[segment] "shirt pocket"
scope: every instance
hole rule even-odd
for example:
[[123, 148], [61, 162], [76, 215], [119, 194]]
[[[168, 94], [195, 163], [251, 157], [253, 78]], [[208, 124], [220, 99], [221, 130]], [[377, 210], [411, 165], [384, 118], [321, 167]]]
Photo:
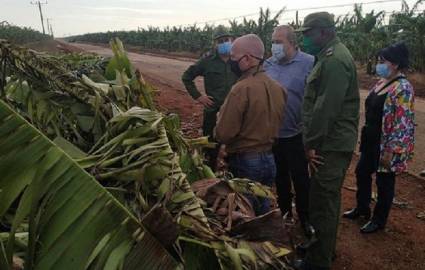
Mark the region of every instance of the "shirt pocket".
[[321, 68], [319, 64], [317, 64], [313, 69], [309, 75], [307, 76], [306, 81], [305, 92], [306, 96], [310, 97], [315, 99], [319, 93], [318, 93], [320, 81], [320, 78]]
[[316, 64], [308, 76], [307, 75], [306, 81], [306, 85], [309, 85], [314, 84], [314, 85], [318, 83], [321, 71], [321, 65], [317, 64]]

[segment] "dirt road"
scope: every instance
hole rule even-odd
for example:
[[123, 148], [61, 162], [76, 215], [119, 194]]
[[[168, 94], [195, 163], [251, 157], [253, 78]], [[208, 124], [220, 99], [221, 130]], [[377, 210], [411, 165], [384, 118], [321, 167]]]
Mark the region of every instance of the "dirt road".
[[[161, 84], [161, 86], [166, 86], [175, 90], [176, 91], [181, 91], [180, 95], [184, 95], [185, 91], [181, 79], [182, 74], [192, 62], [190, 59], [176, 59], [157, 56], [133, 53], [129, 53], [129, 57], [136, 67], [140, 68], [140, 69], [144, 75]], [[419, 174], [425, 167], [425, 100], [423, 99], [417, 98], [415, 103], [417, 128], [416, 133], [416, 155], [410, 166], [410, 171], [415, 174]], [[104, 56], [108, 56], [112, 55], [111, 49], [98, 46], [74, 43], [73, 45], [75, 45], [87, 51], [93, 52]], [[364, 104], [364, 100], [367, 94], [367, 91], [361, 91], [362, 100], [362, 104]], [[361, 127], [364, 121], [363, 114], [364, 106], [361, 106]], [[200, 89], [203, 89], [201, 78], [198, 78], [197, 83]], [[195, 112], [194, 117], [198, 118], [200, 114]], [[197, 107], [198, 104], [192, 103], [192, 106]], [[189, 101], [186, 101], [184, 106], [188, 106], [186, 103]]]
[[[397, 178], [396, 197], [397, 202], [392, 209], [388, 224], [384, 232], [371, 235], [363, 235], [359, 234], [359, 228], [363, 221], [353, 222], [342, 219], [340, 223], [337, 248], [337, 258], [333, 266], [333, 270], [425, 270], [425, 220], [420, 219], [416, 216], [425, 210], [425, 181], [410, 175], [402, 175]], [[129, 52], [129, 57], [135, 66], [141, 70], [147, 80], [159, 90], [156, 96], [157, 101], [164, 111], [177, 113], [181, 116], [184, 133], [190, 136], [198, 136], [202, 117], [202, 107], [191, 99], [184, 89], [180, 79], [182, 73], [192, 62], [191, 60], [166, 58], [161, 56], [143, 55]], [[417, 155], [412, 167], [413, 172], [418, 172], [425, 167], [425, 153], [421, 153], [425, 145], [425, 137], [418, 134], [425, 134], [425, 100], [417, 100], [416, 104], [418, 128], [417, 133]], [[355, 180], [353, 168], [356, 163], [356, 156], [345, 180], [342, 195], [342, 210], [353, 207], [355, 199]], [[91, 45], [74, 44], [85, 50], [107, 56], [111, 55], [111, 51], [105, 48]], [[202, 90], [202, 80], [198, 80], [197, 83]], [[362, 100], [365, 96], [367, 91], [362, 91]]]

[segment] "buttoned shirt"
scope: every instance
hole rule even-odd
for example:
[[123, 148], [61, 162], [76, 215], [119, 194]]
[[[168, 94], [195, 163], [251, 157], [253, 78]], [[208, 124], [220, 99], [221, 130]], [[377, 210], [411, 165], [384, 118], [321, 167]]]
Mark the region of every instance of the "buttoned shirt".
[[297, 51], [294, 57], [289, 61], [282, 63], [274, 61], [270, 58], [265, 62], [264, 67], [267, 75], [281, 84], [287, 91], [287, 103], [285, 107], [285, 116], [279, 130], [279, 138], [287, 138], [295, 136], [302, 132], [302, 107], [304, 96], [305, 82], [314, 64], [314, 57], [301, 51]]

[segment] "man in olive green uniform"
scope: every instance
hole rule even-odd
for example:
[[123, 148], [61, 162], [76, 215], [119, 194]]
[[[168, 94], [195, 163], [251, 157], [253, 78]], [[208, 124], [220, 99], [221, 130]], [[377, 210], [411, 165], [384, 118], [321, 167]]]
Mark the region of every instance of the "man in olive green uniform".
[[[182, 80], [188, 92], [193, 98], [204, 106], [203, 121], [202, 127], [204, 136], [208, 136], [211, 142], [213, 139], [213, 131], [215, 127], [217, 119], [217, 114], [227, 95], [234, 84], [237, 80], [237, 76], [231, 71], [230, 66], [228, 62], [232, 43], [234, 39], [224, 28], [219, 26], [214, 35], [214, 51], [205, 55], [198, 61], [192, 65], [183, 73]], [[210, 167], [215, 167], [217, 152], [217, 148], [206, 152]], [[194, 79], [199, 76], [204, 77], [205, 94], [201, 93], [194, 84]]]
[[307, 158], [308, 158], [312, 176], [309, 199], [309, 215], [310, 221], [316, 231], [317, 241], [308, 248], [305, 260], [296, 262], [296, 269], [330, 269], [335, 249], [340, 208], [341, 194], [341, 189], [345, 175], [350, 163], [357, 139], [357, 129], [359, 117], [359, 93], [355, 63], [349, 51], [336, 36], [333, 16], [325, 11], [308, 15], [305, 19], [303, 26], [299, 30], [303, 35], [304, 51], [316, 56], [316, 62], [307, 80], [303, 109], [303, 115], [304, 129], [303, 133]]

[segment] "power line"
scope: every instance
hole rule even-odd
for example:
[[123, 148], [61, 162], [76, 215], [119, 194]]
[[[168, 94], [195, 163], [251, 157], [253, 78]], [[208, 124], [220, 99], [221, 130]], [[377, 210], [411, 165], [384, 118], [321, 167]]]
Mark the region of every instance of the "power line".
[[[356, 5], [354, 4], [361, 5], [377, 4], [395, 2], [400, 2], [403, 0], [378, 0], [376, 1], [364, 2], [350, 3], [333, 5], [321, 6], [312, 7], [304, 8], [300, 8], [284, 9], [285, 12], [298, 11], [315, 10], [320, 9], [335, 8], [351, 6]], [[257, 13], [251, 13], [238, 16], [234, 17], [230, 17], [212, 20], [202, 21], [204, 22], [194, 23], [198, 25], [199, 25], [212, 23], [221, 21], [225, 21], [234, 20], [247, 17], [255, 16], [259, 14], [259, 12], [255, 12]], [[180, 24], [182, 25], [177, 25], [177, 27], [193, 25], [191, 24]], [[280, 11], [271, 11], [271, 14], [275, 14], [279, 12]]]
[[47, 5], [47, 0], [46, 1], [46, 2], [41, 3], [40, 1], [32, 2], [30, 3], [33, 5], [38, 5], [41, 21], [42, 26], [43, 34], [45, 34], [45, 30], [44, 23], [43, 15], [41, 5]]

